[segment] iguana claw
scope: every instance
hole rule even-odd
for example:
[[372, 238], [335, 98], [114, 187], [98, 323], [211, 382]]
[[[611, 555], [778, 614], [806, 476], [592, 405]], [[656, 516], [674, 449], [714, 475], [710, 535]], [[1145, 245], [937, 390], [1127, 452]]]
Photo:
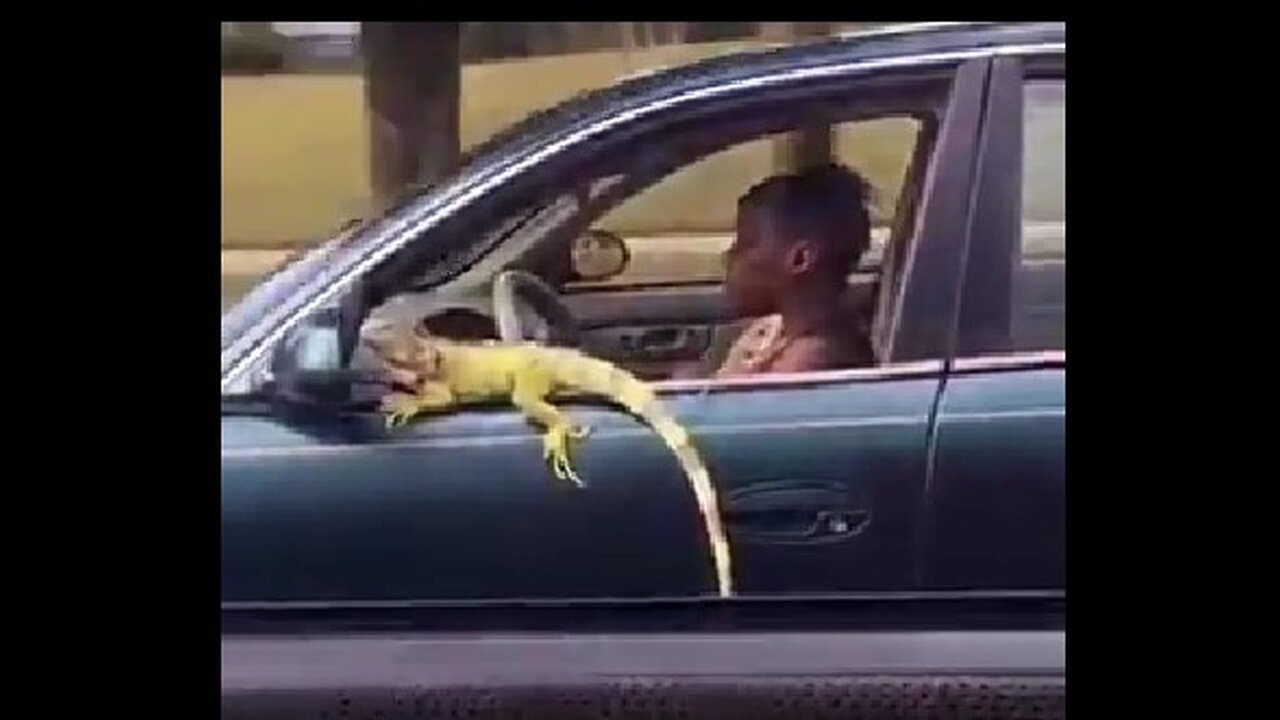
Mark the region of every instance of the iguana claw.
[[386, 413], [385, 426], [389, 429], [393, 429], [406, 423], [419, 411], [415, 396], [402, 393], [392, 393], [382, 399], [382, 410]]
[[585, 487], [585, 483], [577, 474], [572, 465], [570, 458], [570, 441], [585, 438], [591, 430], [584, 426], [561, 426], [549, 428], [543, 436], [544, 451], [543, 455], [544, 459], [550, 466], [557, 479], [570, 481], [580, 488]]

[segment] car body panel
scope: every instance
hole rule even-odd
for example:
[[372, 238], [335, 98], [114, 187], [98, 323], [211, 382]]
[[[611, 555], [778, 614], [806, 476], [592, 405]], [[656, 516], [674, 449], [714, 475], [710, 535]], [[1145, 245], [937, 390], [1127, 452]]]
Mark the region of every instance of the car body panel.
[[[223, 597], [228, 601], [495, 599], [500, 598], [589, 598], [708, 595], [714, 590], [709, 557], [691, 494], [669, 451], [638, 421], [608, 407], [567, 404], [565, 408], [594, 431], [577, 456], [577, 466], [588, 487], [582, 491], [555, 481], [541, 460], [539, 439], [517, 414], [501, 408], [456, 412], [389, 437], [372, 417], [350, 416], [344, 430], [325, 419], [309, 430], [307, 422], [266, 417], [230, 418], [223, 423]], [[735, 495], [759, 489], [833, 487], [845, 494], [828, 509], [869, 514], [866, 524], [845, 536], [821, 534], [805, 542], [744, 537], [761, 523], [795, 524], [788, 514], [823, 510], [782, 500], [750, 525], [729, 524], [744, 542], [736, 548], [736, 570], [743, 592], [768, 594], [904, 588], [911, 584], [928, 422], [939, 380], [938, 373], [911, 378], [860, 378], [770, 389], [664, 394], [664, 400], [693, 432], [731, 513]]]
[[[939, 412], [934, 467], [929, 494], [929, 539], [923, 587], [934, 589], [1060, 589], [1065, 588], [1065, 357], [1060, 361], [1028, 362], [1029, 367], [1010, 367], [971, 371], [959, 370], [950, 375]], [[978, 362], [961, 364], [961, 368], [977, 366]]]

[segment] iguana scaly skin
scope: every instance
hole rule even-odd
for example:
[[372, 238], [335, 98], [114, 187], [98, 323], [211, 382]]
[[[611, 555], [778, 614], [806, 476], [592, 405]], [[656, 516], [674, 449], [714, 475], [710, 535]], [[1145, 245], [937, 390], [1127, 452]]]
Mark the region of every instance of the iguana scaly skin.
[[557, 478], [583, 486], [570, 461], [570, 442], [586, 437], [590, 429], [573, 424], [569, 418], [547, 400], [552, 396], [593, 395], [616, 403], [649, 425], [675, 455], [692, 489], [703, 520], [715, 567], [719, 594], [725, 598], [733, 593], [730, 550], [709, 472], [685, 429], [663, 408], [649, 385], [613, 364], [568, 349], [499, 343], [463, 344], [404, 330], [368, 341], [395, 376], [412, 382], [413, 392], [391, 392], [381, 402], [389, 427], [398, 426], [421, 414], [438, 413], [470, 403], [507, 399], [530, 421], [543, 429], [543, 455]]

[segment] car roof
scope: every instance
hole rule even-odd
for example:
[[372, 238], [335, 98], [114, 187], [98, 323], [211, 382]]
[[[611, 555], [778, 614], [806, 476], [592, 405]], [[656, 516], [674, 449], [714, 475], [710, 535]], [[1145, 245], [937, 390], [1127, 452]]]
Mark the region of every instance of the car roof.
[[1066, 24], [1059, 22], [1030, 23], [960, 22], [904, 24], [865, 30], [797, 44], [740, 51], [669, 68], [662, 68], [631, 76], [606, 87], [583, 92], [549, 108], [533, 114], [494, 135], [467, 152], [462, 165], [467, 165], [500, 148], [509, 151], [528, 142], [535, 141], [548, 133], [665, 96], [784, 70], [866, 61], [885, 58], [951, 52], [1003, 46], [1063, 42]]

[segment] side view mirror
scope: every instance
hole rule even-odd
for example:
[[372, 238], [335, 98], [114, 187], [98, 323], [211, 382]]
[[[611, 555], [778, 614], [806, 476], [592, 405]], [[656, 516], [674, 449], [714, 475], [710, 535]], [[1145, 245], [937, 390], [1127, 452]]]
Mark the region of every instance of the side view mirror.
[[343, 403], [351, 400], [351, 387], [354, 375], [346, 370], [358, 338], [363, 286], [358, 286], [335, 305], [324, 309], [298, 326], [275, 347], [271, 368], [276, 386], [282, 396], [298, 400], [333, 403]]
[[594, 281], [609, 279], [622, 273], [630, 263], [630, 252], [624, 240], [620, 237], [605, 230], [591, 229], [576, 239], [570, 248], [571, 264], [575, 274], [583, 280]]
[[341, 346], [337, 327], [332, 325], [313, 324], [301, 326], [298, 332], [283, 343], [280, 358], [282, 368], [303, 373], [313, 373], [332, 372], [342, 369]]
[[315, 321], [300, 325], [275, 348], [272, 364], [272, 373], [279, 396], [301, 401], [342, 401], [340, 386], [336, 387], [331, 378], [342, 371], [341, 346], [337, 324], [322, 315]]

